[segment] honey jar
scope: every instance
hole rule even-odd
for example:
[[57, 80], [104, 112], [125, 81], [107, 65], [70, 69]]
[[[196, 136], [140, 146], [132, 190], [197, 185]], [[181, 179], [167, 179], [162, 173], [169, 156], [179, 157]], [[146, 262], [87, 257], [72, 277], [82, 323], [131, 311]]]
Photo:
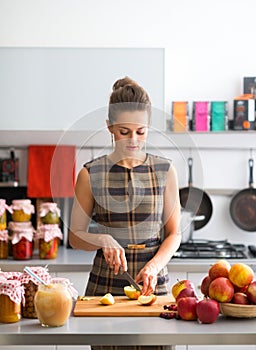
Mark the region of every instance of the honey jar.
[[51, 202], [45, 202], [40, 205], [39, 212], [40, 219], [43, 225], [44, 224], [59, 224], [60, 213], [60, 209], [57, 207], [57, 203]]
[[12, 203], [11, 207], [12, 211], [12, 220], [15, 222], [28, 222], [31, 218], [32, 215], [35, 211], [34, 205], [31, 204], [31, 200], [27, 199], [22, 199], [20, 200], [13, 200]]
[[0, 322], [5, 323], [11, 323], [18, 322], [21, 317], [21, 304], [24, 299], [24, 289], [19, 280], [1, 280], [0, 283]]
[[36, 237], [39, 241], [39, 255], [40, 259], [54, 259], [57, 257], [58, 253], [59, 239], [63, 239], [63, 235], [58, 225], [56, 224], [46, 224], [39, 226], [39, 227], [37, 231]]
[[10, 230], [12, 234], [12, 255], [14, 259], [19, 260], [24, 260], [31, 259], [33, 254], [33, 241], [34, 231], [35, 231], [31, 223], [32, 222], [9, 222], [8, 227]]
[[0, 233], [0, 259], [7, 259], [8, 257], [9, 244], [8, 243], [9, 238], [8, 234], [8, 230], [1, 230]]
[[[23, 305], [22, 303], [21, 311], [22, 317], [27, 318], [37, 318], [37, 314], [35, 309], [34, 302], [35, 293], [37, 292], [39, 283], [38, 280], [31, 276], [25, 271], [24, 272], [20, 280], [24, 288], [25, 303]], [[38, 266], [34, 267], [29, 268], [42, 280], [47, 284], [51, 282], [51, 277], [46, 268]]]

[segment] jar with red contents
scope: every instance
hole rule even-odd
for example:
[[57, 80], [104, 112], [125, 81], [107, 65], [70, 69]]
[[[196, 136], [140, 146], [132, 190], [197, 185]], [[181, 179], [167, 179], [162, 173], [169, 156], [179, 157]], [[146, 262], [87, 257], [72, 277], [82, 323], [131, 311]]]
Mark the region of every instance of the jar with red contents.
[[5, 323], [13, 323], [18, 322], [21, 318], [21, 304], [24, 300], [24, 289], [20, 281], [16, 280], [6, 280], [0, 280], [0, 322]]
[[36, 236], [39, 241], [39, 255], [40, 259], [53, 259], [57, 258], [58, 252], [59, 240], [63, 238], [63, 235], [58, 225], [56, 224], [50, 224], [46, 225], [40, 225], [37, 231], [37, 232]]
[[31, 259], [33, 254], [33, 243], [34, 229], [31, 223], [32, 222], [9, 222], [8, 228], [9, 228], [12, 233], [12, 254], [14, 259], [19, 260], [24, 260]]
[[[30, 275], [25, 271], [24, 271], [20, 279], [21, 284], [24, 286], [25, 298], [25, 302], [26, 303], [22, 304], [21, 311], [22, 317], [27, 318], [37, 318], [37, 315], [34, 304], [34, 297], [38, 289], [39, 282], [36, 278]], [[51, 281], [51, 277], [46, 267], [36, 266], [34, 267], [30, 267], [31, 270], [42, 280], [48, 285]]]

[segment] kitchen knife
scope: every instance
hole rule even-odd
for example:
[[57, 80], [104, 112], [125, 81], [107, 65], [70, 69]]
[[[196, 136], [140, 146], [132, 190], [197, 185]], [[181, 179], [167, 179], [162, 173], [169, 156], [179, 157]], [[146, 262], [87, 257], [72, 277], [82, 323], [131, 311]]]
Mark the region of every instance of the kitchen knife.
[[126, 271], [125, 270], [122, 274], [126, 280], [130, 282], [131, 284], [136, 290], [141, 291], [141, 287], [137, 284], [130, 274]]

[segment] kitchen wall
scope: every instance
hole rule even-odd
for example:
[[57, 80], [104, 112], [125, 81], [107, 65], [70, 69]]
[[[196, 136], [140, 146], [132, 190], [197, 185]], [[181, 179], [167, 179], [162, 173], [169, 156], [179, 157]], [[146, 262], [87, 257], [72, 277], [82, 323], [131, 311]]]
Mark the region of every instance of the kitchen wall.
[[[165, 49], [165, 110], [169, 114], [171, 101], [176, 100], [188, 100], [190, 104], [194, 100], [225, 100], [229, 102], [229, 117], [232, 118], [232, 98], [242, 92], [242, 80], [244, 76], [256, 76], [255, 63], [256, 49], [254, 42], [256, 4], [254, 0], [143, 0], [137, 1], [105, 0], [0, 0], [0, 47], [137, 47], [159, 47]], [[180, 187], [187, 185], [187, 174], [184, 160], [191, 154], [201, 161], [195, 163], [194, 173], [195, 185], [213, 189], [220, 188], [240, 189], [248, 186], [247, 160], [251, 154], [255, 159], [255, 139], [244, 149], [244, 139], [240, 137], [233, 143], [235, 147], [227, 149], [220, 142], [216, 147], [175, 150], [168, 147], [161, 149], [160, 153], [173, 159], [178, 172]], [[207, 226], [195, 233], [195, 238], [227, 238], [233, 241], [255, 243], [255, 233], [248, 233], [237, 228], [230, 219], [228, 207], [231, 196], [212, 195], [214, 208], [213, 217]], [[91, 158], [91, 150], [78, 150], [78, 170], [84, 161]], [[21, 175], [22, 181], [26, 182], [26, 152], [22, 150], [17, 152], [24, 161]]]

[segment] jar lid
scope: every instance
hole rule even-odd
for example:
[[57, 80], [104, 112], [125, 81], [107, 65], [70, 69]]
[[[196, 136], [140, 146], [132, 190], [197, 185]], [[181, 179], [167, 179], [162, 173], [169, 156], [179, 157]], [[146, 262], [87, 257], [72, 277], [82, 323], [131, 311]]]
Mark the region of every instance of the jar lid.
[[5, 213], [6, 209], [10, 212], [12, 213], [12, 211], [10, 207], [6, 204], [6, 200], [4, 199], [0, 199], [0, 216], [1, 216]]
[[63, 235], [58, 225], [59, 224], [46, 224], [44, 225], [40, 225], [36, 233], [36, 238], [39, 239], [43, 239], [47, 242], [48, 242], [55, 238], [59, 238], [62, 239], [63, 237]]
[[0, 230], [0, 241], [4, 241], [8, 242], [8, 237], [9, 239], [8, 234], [8, 230]]
[[16, 231], [17, 233], [22, 232], [32, 232], [32, 234], [35, 230], [30, 221], [28, 222], [18, 222], [10, 221], [8, 224], [8, 229], [13, 230], [11, 231]]
[[[52, 278], [51, 277], [46, 267], [37, 266], [33, 266], [29, 268], [40, 278], [47, 284], [49, 284], [50, 283]], [[25, 271], [24, 271], [20, 279], [21, 283], [24, 284], [29, 283], [27, 282], [32, 281], [34, 284], [39, 285], [39, 281], [34, 277], [30, 275]]]
[[75, 300], [76, 300], [78, 296], [78, 292], [73, 286], [69, 279], [60, 277], [55, 277], [57, 278], [52, 278], [52, 279], [51, 283], [54, 284], [62, 284], [66, 285], [70, 293]]
[[22, 199], [18, 200], [13, 200], [12, 202], [11, 209], [14, 210], [22, 210], [27, 214], [31, 214], [35, 212], [35, 210], [34, 205], [31, 204], [31, 200], [29, 199]]
[[24, 301], [24, 288], [19, 280], [8, 280], [4, 281], [0, 281], [0, 294], [2, 294], [6, 295], [15, 303], [19, 304]]
[[56, 213], [59, 217], [60, 215], [60, 210], [57, 206], [57, 203], [51, 202], [45, 202], [40, 205], [39, 214], [40, 217], [44, 217], [48, 212]]

